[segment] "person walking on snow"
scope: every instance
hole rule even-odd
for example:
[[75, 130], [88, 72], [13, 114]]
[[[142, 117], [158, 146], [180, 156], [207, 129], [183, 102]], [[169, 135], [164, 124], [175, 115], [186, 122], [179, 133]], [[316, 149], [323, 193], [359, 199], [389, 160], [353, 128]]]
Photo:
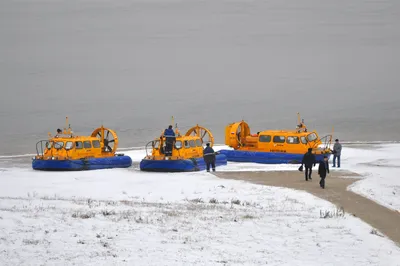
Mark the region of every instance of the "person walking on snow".
[[302, 163], [305, 167], [305, 180], [308, 181], [308, 179], [312, 180], [311, 176], [312, 174], [312, 167], [316, 165], [316, 160], [315, 156], [312, 152], [312, 148], [309, 148], [307, 153], [304, 154], [302, 161]]
[[339, 139], [336, 139], [333, 148], [333, 156], [334, 154], [333, 161], [333, 167], [335, 167], [336, 163], [336, 158], [337, 160], [337, 167], [340, 168], [340, 161], [342, 146], [339, 142]]
[[320, 161], [318, 169], [318, 173], [321, 179], [319, 185], [320, 183], [320, 187], [324, 189], [325, 187], [325, 179], [327, 175], [329, 172], [329, 165], [327, 156], [324, 156], [324, 159], [321, 161]]
[[208, 172], [210, 172], [210, 164], [213, 172], [215, 172], [215, 164], [216, 156], [214, 151], [211, 146], [210, 148], [210, 143], [208, 143], [207, 142], [206, 147], [203, 152], [203, 157], [206, 164], [207, 173]]

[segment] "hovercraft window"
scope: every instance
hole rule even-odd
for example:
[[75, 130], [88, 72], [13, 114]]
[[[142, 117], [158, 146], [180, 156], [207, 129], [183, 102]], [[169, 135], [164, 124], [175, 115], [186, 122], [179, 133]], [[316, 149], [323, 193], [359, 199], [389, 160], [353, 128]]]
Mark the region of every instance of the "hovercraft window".
[[89, 141], [85, 141], [84, 140], [83, 145], [85, 149], [89, 149], [93, 146], [91, 146], [91, 142]]
[[73, 147], [73, 142], [69, 141], [67, 143], [66, 141], [65, 149], [68, 150], [72, 149]]
[[176, 141], [175, 144], [175, 148], [177, 149], [181, 149], [182, 147], [182, 142], [180, 141]]
[[60, 142], [62, 141], [58, 142], [55, 142], [54, 144], [54, 148], [59, 149], [60, 149], [64, 146], [64, 142]]
[[195, 141], [194, 140], [190, 140], [189, 144], [190, 142], [190, 147], [196, 147]]
[[308, 135], [307, 138], [309, 142], [311, 142], [317, 139], [317, 135], [314, 133], [312, 133]]
[[160, 145], [160, 141], [156, 140], [158, 141], [153, 141], [152, 146], [153, 144], [154, 149], [158, 149]]
[[259, 141], [262, 142], [271, 142], [271, 136], [269, 135], [262, 135], [259, 137]]
[[100, 142], [99, 140], [95, 140], [93, 141], [92, 142], [93, 148], [100, 148], [101, 147]]
[[197, 147], [202, 147], [202, 143], [200, 139], [197, 139], [196, 142]]
[[52, 142], [46, 142], [46, 145], [47, 149], [51, 149], [52, 145]]
[[273, 142], [278, 143], [284, 143], [285, 141], [285, 137], [283, 136], [274, 136], [273, 138]]
[[299, 144], [300, 142], [298, 137], [296, 136], [288, 136], [287, 139], [287, 143], [292, 144]]
[[189, 142], [190, 141], [184, 141], [184, 144], [185, 148], [189, 148], [190, 147]]
[[76, 141], [75, 144], [75, 148], [78, 149], [82, 149], [83, 147], [83, 145], [81, 141]]
[[307, 144], [307, 140], [303, 135], [301, 138], [301, 142], [304, 144]]

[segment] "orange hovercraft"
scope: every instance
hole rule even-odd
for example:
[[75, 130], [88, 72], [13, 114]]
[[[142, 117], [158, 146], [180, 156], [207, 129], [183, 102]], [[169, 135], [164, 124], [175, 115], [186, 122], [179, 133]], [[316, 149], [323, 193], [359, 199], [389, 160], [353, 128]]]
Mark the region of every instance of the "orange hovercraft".
[[36, 170], [59, 171], [66, 171], [89, 170], [113, 168], [124, 168], [132, 166], [132, 161], [130, 157], [123, 154], [117, 154], [118, 140], [117, 134], [112, 130], [102, 126], [94, 130], [90, 136], [78, 136], [74, 135], [68, 122], [68, 116], [65, 121], [69, 128], [64, 128], [64, 130], [58, 129], [57, 135], [53, 136], [49, 133], [49, 139], [37, 142], [36, 146], [37, 154], [32, 161], [32, 168]]
[[[176, 124], [175, 126], [174, 139], [169, 152], [166, 138], [163, 133], [159, 138], [149, 142], [146, 146], [146, 156], [140, 163], [140, 170], [144, 171], [161, 172], [188, 172], [206, 170], [206, 164], [203, 158], [203, 150], [206, 143], [209, 143], [212, 148], [214, 142], [214, 138], [212, 134], [208, 129], [198, 125], [191, 128], [183, 135], [181, 135]], [[226, 156], [218, 153], [216, 153], [216, 166], [226, 165], [227, 161]]]
[[319, 137], [316, 131], [309, 132], [303, 120], [300, 119], [300, 114], [298, 114], [298, 124], [295, 130], [268, 130], [257, 132], [257, 134], [251, 134], [249, 125], [243, 121], [230, 124], [225, 128], [225, 144], [234, 149], [232, 150], [221, 150], [220, 153], [226, 155], [228, 161], [241, 162], [250, 162], [266, 164], [298, 164], [302, 162], [303, 155], [311, 148], [316, 157], [317, 161], [322, 160], [324, 156], [330, 157], [331, 153], [330, 147], [332, 140], [332, 135], [328, 135], [322, 138]]

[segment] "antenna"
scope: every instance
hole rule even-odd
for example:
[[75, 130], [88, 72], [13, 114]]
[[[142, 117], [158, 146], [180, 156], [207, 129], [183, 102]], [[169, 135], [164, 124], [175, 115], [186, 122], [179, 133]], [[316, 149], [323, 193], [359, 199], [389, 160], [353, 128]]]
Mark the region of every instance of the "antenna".
[[[180, 133], [178, 129], [177, 123], [175, 123], [175, 132], [179, 137], [180, 135]], [[172, 116], [172, 124], [174, 127], [174, 116]]]
[[68, 115], [66, 118], [66, 126], [65, 126], [63, 134], [69, 134], [67, 133], [68, 119]]

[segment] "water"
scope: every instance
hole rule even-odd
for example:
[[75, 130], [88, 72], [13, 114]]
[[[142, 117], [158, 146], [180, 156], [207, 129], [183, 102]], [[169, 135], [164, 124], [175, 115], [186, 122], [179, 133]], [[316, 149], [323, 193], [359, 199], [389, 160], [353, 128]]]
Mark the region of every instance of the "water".
[[316, 129], [322, 135], [335, 128], [335, 136], [345, 141], [361, 141], [398, 140], [400, 101], [400, 2], [396, 0], [378, 1], [345, 0], [329, 1], [314, 0], [260, 1], [174, 1], [170, 0], [156, 1], [0, 1], [0, 122], [2, 139], [0, 146], [0, 155], [35, 153], [35, 142], [64, 125], [65, 116], [69, 116], [75, 133], [88, 134], [102, 124], [117, 131], [121, 147], [142, 146], [162, 131], [170, 122], [170, 117], [174, 115], [179, 126], [185, 129], [198, 123], [211, 129], [218, 143], [224, 143], [224, 127], [230, 122], [246, 119], [254, 132], [264, 129], [291, 128], [296, 125], [296, 113], [301, 112], [309, 128]]

